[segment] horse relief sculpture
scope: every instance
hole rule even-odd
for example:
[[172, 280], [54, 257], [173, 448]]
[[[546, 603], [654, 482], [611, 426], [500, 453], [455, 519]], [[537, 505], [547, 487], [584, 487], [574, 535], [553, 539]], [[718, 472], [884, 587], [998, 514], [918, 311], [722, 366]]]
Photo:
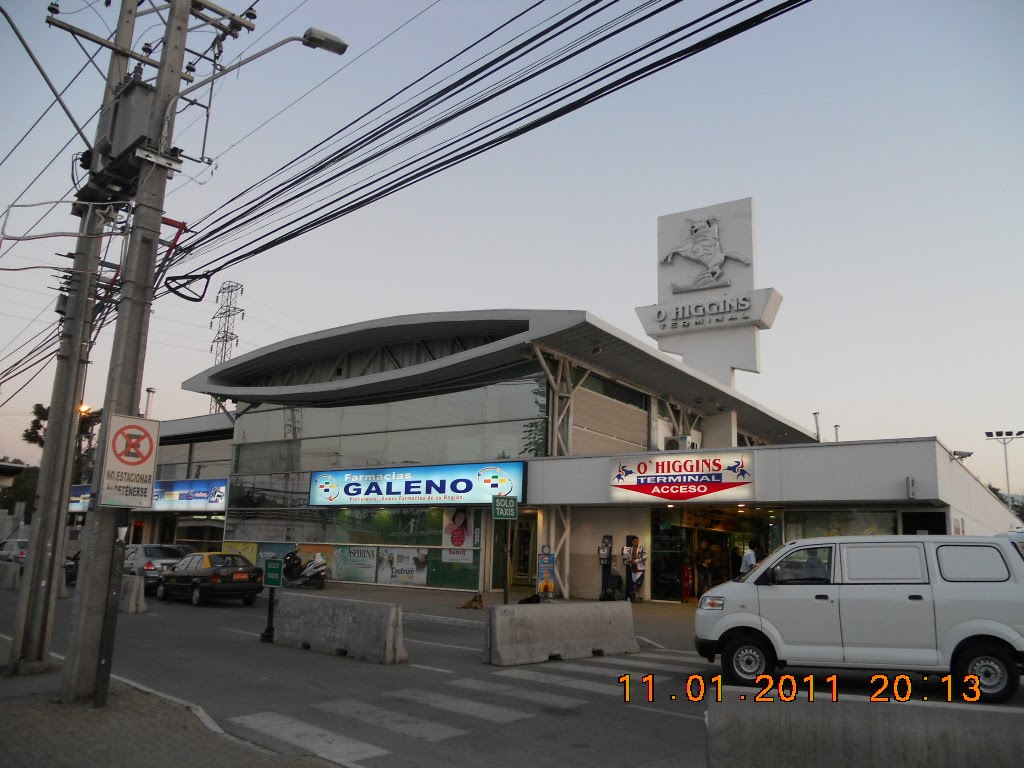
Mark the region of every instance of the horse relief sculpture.
[[682, 285], [671, 283], [673, 295], [710, 288], [726, 287], [730, 286], [730, 281], [722, 277], [726, 260], [731, 259], [750, 267], [751, 262], [749, 258], [735, 251], [724, 251], [720, 241], [718, 219], [712, 216], [698, 221], [690, 220], [689, 236], [686, 242], [670, 250], [661, 260], [664, 264], [672, 264], [675, 257], [678, 256], [701, 265], [705, 271], [701, 272], [688, 284]]

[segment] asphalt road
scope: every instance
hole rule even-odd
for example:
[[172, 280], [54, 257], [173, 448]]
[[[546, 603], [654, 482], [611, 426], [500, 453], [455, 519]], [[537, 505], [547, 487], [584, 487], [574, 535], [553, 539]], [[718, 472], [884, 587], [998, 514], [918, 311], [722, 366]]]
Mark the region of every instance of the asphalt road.
[[[119, 615], [113, 673], [202, 707], [226, 732], [284, 755], [317, 755], [335, 764], [365, 768], [407, 766], [586, 766], [590, 768], [653, 768], [706, 765], [705, 708], [716, 705], [718, 668], [688, 651], [649, 650], [633, 655], [500, 668], [482, 664], [482, 630], [474, 627], [426, 622], [407, 616], [403, 626], [409, 664], [379, 665], [272, 645], [258, 640], [268, 617], [265, 597], [249, 608], [231, 600], [195, 608], [187, 602], [161, 603], [150, 597], [148, 613]], [[901, 698], [939, 704], [948, 698], [942, 681], [911, 674], [897, 684], [894, 672], [873, 681], [871, 672], [839, 672], [835, 691], [841, 700], [888, 696], [894, 717], [900, 717]], [[726, 689], [758, 708], [766, 699], [781, 707], [795, 690], [803, 698], [813, 682], [816, 699], [832, 698], [830, 670], [788, 669], [777, 671], [765, 689]], [[54, 651], [63, 654], [71, 602], [66, 599], [57, 603]], [[0, 591], [0, 635], [11, 633], [17, 593]], [[1024, 692], [1019, 692], [1008, 706], [1024, 710]], [[630, 700], [625, 702], [627, 674]]]
[[[266, 625], [266, 599], [246, 608], [235, 601], [193, 607], [187, 602], [160, 603], [150, 597], [148, 613], [119, 615], [113, 673], [200, 706], [227, 732], [284, 755], [315, 754], [337, 764], [367, 768], [552, 765], [597, 768], [704, 766], [706, 761], [705, 703], [690, 703], [683, 694], [672, 701], [670, 691], [681, 690], [688, 675], [715, 669], [690, 652], [648, 651], [640, 655], [502, 668], [483, 664], [481, 629], [408, 620], [403, 624], [409, 664], [379, 665], [261, 643], [258, 636]], [[63, 654], [71, 604], [66, 599], [57, 604], [53, 651]], [[11, 634], [16, 592], [0, 592], [0, 634]], [[656, 700], [649, 703], [641, 677], [654, 674]], [[631, 701], [626, 704], [623, 674], [630, 674]]]

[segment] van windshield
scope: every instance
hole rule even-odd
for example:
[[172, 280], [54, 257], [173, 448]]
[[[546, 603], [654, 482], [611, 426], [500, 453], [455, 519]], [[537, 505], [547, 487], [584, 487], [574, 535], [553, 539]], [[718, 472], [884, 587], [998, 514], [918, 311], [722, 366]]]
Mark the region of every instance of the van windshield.
[[1024, 560], [1024, 541], [1016, 540], [1012, 543], [1014, 543], [1017, 550], [1020, 555]]
[[754, 579], [760, 574], [767, 559], [767, 556], [758, 562], [744, 574], [740, 574], [734, 577], [733, 581], [744, 582]]

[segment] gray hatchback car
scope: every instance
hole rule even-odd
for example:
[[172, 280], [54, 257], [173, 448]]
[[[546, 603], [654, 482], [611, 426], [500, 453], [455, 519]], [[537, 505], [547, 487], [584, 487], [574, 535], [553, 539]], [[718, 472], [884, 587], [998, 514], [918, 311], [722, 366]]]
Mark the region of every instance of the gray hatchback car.
[[158, 578], [163, 571], [183, 558], [186, 554], [176, 546], [167, 544], [138, 544], [127, 546], [125, 552], [124, 574], [129, 575], [143, 575], [145, 580], [145, 591], [150, 592], [155, 590]]

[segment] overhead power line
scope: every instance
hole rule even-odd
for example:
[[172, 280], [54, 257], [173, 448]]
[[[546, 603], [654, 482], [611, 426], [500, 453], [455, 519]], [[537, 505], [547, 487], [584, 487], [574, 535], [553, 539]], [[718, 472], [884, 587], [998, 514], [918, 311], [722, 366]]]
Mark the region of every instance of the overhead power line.
[[[534, 130], [810, 2], [806, 0], [787, 0], [764, 8], [765, 0], [736, 0], [656, 34], [640, 45], [617, 51], [583, 73], [565, 76], [557, 86], [544, 88], [543, 84], [585, 54], [594, 55], [680, 4], [683, 0], [647, 0], [607, 19], [616, 3], [611, 0], [580, 2], [552, 18], [546, 25], [515, 36], [469, 66], [427, 88], [416, 101], [383, 121], [373, 114], [395, 99], [394, 95], [192, 225], [194, 233], [183, 239], [173, 257], [161, 265], [161, 276], [185, 262], [207, 255], [208, 261], [186, 273], [165, 278], [161, 294], [169, 291], [200, 301], [211, 276]], [[487, 106], [533, 82], [541, 86], [540, 92], [528, 95], [515, 106], [484, 117], [479, 123], [425, 148], [416, 148], [430, 135]], [[343, 145], [324, 156], [324, 148], [342, 135], [350, 136]], [[381, 169], [381, 162], [403, 150], [410, 153]], [[494, 32], [445, 62], [454, 62]], [[361, 123], [363, 131], [352, 136], [351, 130]], [[282, 179], [282, 170], [292, 174]]]
[[[732, 0], [705, 14], [658, 29], [645, 42], [608, 51], [627, 32], [638, 32], [681, 4], [683, 0], [643, 0], [620, 12], [617, 0], [583, 0], [531, 22], [530, 17], [543, 6], [538, 1], [451, 56], [443, 62], [193, 223], [190, 234], [165, 255], [158, 268], [158, 298], [172, 292], [199, 301], [211, 276], [543, 126], [810, 2], [806, 0], [788, 0], [763, 8], [767, 0]], [[50, 333], [0, 373], [0, 385], [30, 371], [51, 353], [57, 338], [56, 322]], [[116, 315], [115, 295], [109, 294], [98, 301], [93, 334], [98, 334]], [[602, 51], [601, 63], [567, 75], [551, 86], [552, 79], [575, 61], [591, 60]], [[206, 256], [206, 262], [187, 273], [168, 278], [170, 271]], [[476, 124], [454, 131], [457, 122], [478, 113]], [[513, 106], [499, 107], [518, 90], [521, 96]], [[495, 46], [481, 54], [482, 45]], [[427, 146], [430, 135], [439, 136]], [[516, 24], [526, 27], [516, 34]]]

